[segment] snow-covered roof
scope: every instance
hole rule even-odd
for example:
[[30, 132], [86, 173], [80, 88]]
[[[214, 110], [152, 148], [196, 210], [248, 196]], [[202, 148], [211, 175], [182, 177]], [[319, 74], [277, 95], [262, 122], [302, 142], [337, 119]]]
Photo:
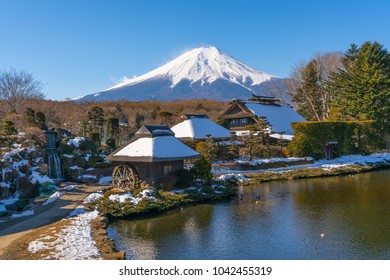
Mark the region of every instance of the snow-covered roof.
[[[148, 162], [169, 161], [195, 158], [199, 157], [199, 154], [176, 138], [174, 136], [173, 132], [166, 126], [143, 126], [136, 134], [136, 136], [132, 140], [109, 155], [106, 159], [113, 161], [140, 162]], [[144, 133], [150, 130], [150, 133]]]
[[200, 117], [193, 117], [196, 115], [191, 115], [191, 118], [177, 124], [170, 129], [175, 133], [175, 138], [188, 138], [196, 140], [208, 139], [206, 135], [211, 135], [214, 139], [229, 138], [230, 136], [230, 131], [227, 129], [211, 121], [208, 117], [203, 117], [206, 115], [200, 115]]
[[291, 122], [302, 122], [307, 121], [289, 106], [281, 106], [267, 105], [259, 103], [251, 102], [246, 102], [245, 106], [250, 110], [258, 117], [264, 116], [269, 123], [273, 132], [278, 133], [283, 133], [290, 135], [294, 134], [291, 126]]

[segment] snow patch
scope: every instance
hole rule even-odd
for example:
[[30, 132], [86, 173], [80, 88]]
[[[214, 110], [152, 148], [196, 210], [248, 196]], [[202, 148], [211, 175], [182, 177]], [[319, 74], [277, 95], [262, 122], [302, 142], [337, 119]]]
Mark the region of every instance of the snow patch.
[[25, 217], [27, 216], [34, 215], [34, 211], [32, 210], [29, 210], [25, 211], [21, 213], [12, 214], [11, 217], [12, 219], [17, 218]]
[[112, 179], [112, 176], [105, 176], [107, 177], [103, 177], [99, 179], [99, 184], [107, 184], [111, 183]]
[[153, 190], [151, 190], [145, 189], [147, 190], [143, 190], [137, 197], [135, 197], [129, 192], [128, 192], [121, 194], [113, 194], [108, 197], [111, 201], [122, 203], [128, 202], [136, 205], [137, 204], [142, 200], [145, 198], [149, 198], [153, 200], [155, 202], [156, 200], [154, 196], [153, 198]]
[[80, 143], [81, 142], [86, 140], [86, 138], [82, 137], [75, 137], [74, 139], [70, 139], [67, 141], [67, 145], [68, 145], [72, 146], [71, 145], [77, 148], [79, 147]]
[[71, 154], [63, 154], [64, 157], [68, 158], [72, 158], [75, 156]]
[[74, 170], [83, 170], [83, 168], [76, 166], [72, 166], [70, 167], [69, 168], [69, 169]]
[[81, 185], [68, 185], [66, 186], [62, 189], [69, 191], [80, 188], [84, 187]]
[[65, 193], [61, 192], [58, 192], [58, 191], [54, 193], [43, 203], [43, 205], [47, 205], [56, 201]]
[[42, 175], [35, 171], [33, 171], [29, 178], [31, 183], [35, 184], [37, 181], [40, 184], [49, 183], [53, 183], [55, 182], [46, 175]]
[[87, 198], [85, 198], [83, 202], [84, 204], [92, 202], [101, 198], [102, 196], [103, 198], [103, 194], [101, 193], [94, 193], [90, 194]]
[[49, 236], [44, 236], [29, 243], [28, 250], [32, 253], [36, 253], [45, 250], [53, 250], [45, 259], [76, 260], [84, 260], [101, 258], [95, 242], [92, 236], [92, 231], [90, 226], [90, 222], [98, 217], [98, 211], [87, 212], [81, 207], [79, 207], [72, 212], [73, 216], [70, 221], [70, 225], [65, 227], [58, 233], [54, 234], [53, 238]]
[[218, 177], [217, 180], [224, 181], [232, 179], [236, 180], [238, 182], [242, 183], [250, 180], [243, 175], [244, 174], [236, 173], [227, 173], [229, 174], [225, 174]]

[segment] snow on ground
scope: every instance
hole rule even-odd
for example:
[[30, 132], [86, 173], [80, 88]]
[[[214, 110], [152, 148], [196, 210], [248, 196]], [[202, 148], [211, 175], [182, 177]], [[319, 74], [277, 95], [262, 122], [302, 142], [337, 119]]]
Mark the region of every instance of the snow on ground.
[[[95, 210], [90, 212], [86, 211], [83, 206], [79, 206], [73, 211], [69, 215], [70, 224], [64, 227], [57, 233], [54, 231], [50, 232], [46, 235], [43, 235], [29, 244], [28, 250], [32, 253], [38, 253], [44, 250], [50, 250], [49, 253], [43, 256], [44, 259], [75, 260], [79, 260], [100, 259], [100, 253], [92, 236], [92, 231], [90, 225], [91, 221], [98, 217], [99, 212]], [[103, 196], [102, 192], [90, 194], [83, 202], [84, 204], [95, 200]]]
[[146, 190], [148, 189], [144, 190], [136, 197], [135, 197], [129, 192], [128, 192], [121, 194], [113, 194], [108, 197], [111, 201], [122, 203], [129, 202], [135, 204], [135, 205], [145, 198], [149, 198], [153, 200], [155, 202], [156, 200], [154, 196], [153, 195], [153, 190]]
[[25, 211], [21, 213], [12, 214], [11, 217], [12, 219], [17, 218], [25, 217], [27, 216], [34, 215], [34, 211], [32, 210], [29, 210]]
[[85, 158], [86, 161], [89, 161], [89, 158], [93, 155], [89, 154], [86, 154], [84, 158]]
[[74, 166], [70, 166], [69, 169], [74, 170], [82, 170], [84, 169], [76, 165]]
[[7, 211], [5, 207], [5, 205], [1, 204], [0, 205], [0, 212], [6, 212]]
[[101, 192], [97, 193], [93, 193], [91, 194], [86, 198], [85, 198], [83, 202], [84, 204], [95, 201], [96, 200], [102, 197], [103, 197], [103, 193]]
[[70, 139], [67, 141], [67, 145], [71, 145], [70, 146], [72, 145], [77, 148], [79, 147], [80, 143], [81, 142], [87, 140], [83, 137], [75, 137], [74, 139]]
[[285, 162], [293, 162], [305, 160], [308, 161], [313, 160], [313, 158], [309, 157], [300, 158], [296, 157], [291, 157], [289, 158], [278, 158], [260, 159], [254, 159], [250, 161], [240, 160], [236, 161], [239, 163], [242, 163], [254, 165], [259, 165], [265, 163]]
[[224, 181], [231, 179], [233, 179], [237, 181], [238, 182], [242, 183], [249, 180], [248, 178], [247, 178], [243, 175], [239, 173], [227, 173], [229, 174], [225, 174], [218, 177], [217, 180]]
[[79, 176], [79, 179], [86, 178], [91, 178], [95, 179], [98, 178], [94, 175], [86, 174]]
[[66, 186], [62, 189], [69, 191], [73, 190], [74, 189], [82, 188], [84, 186], [80, 185], [68, 185]]
[[365, 165], [390, 161], [390, 153], [376, 153], [378, 154], [362, 155], [349, 155], [340, 157], [330, 160], [320, 160], [310, 164], [298, 165], [291, 166], [285, 167], [262, 170], [217, 170], [211, 171], [215, 174], [240, 173], [253, 173], [270, 171], [273, 172], [281, 172], [289, 170], [299, 169], [304, 168], [321, 168], [325, 170], [335, 168], [356, 164]]
[[51, 195], [43, 204], [43, 205], [47, 205], [56, 201], [65, 193], [57, 191]]
[[14, 197], [2, 200], [0, 200], [0, 203], [4, 205], [9, 205], [14, 203], [19, 200], [19, 197], [17, 192]]
[[40, 184], [49, 183], [54, 183], [52, 179], [51, 179], [46, 175], [42, 175], [35, 171], [32, 171], [32, 173], [29, 178], [30, 178], [31, 183], [33, 183], [33, 184], [37, 182]]
[[75, 260], [100, 259], [100, 254], [97, 248], [96, 243], [92, 237], [92, 231], [90, 226], [90, 222], [98, 217], [98, 211], [94, 211], [88, 212], [83, 209], [83, 207], [79, 207], [71, 213], [70, 223], [67, 227], [62, 228], [60, 232], [52, 235], [43, 235], [29, 244], [28, 249], [31, 253], [37, 253], [43, 250], [50, 250], [50, 252], [44, 256], [44, 259]]
[[107, 177], [103, 177], [99, 179], [99, 184], [107, 184], [111, 183], [112, 179], [112, 176], [105, 176]]
[[67, 154], [63, 154], [64, 157], [69, 158], [73, 158], [74, 156], [75, 155]]

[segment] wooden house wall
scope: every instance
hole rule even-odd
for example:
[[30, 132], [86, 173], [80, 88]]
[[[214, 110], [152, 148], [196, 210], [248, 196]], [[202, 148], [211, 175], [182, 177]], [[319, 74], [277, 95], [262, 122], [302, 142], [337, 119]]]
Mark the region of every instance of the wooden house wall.
[[150, 185], [154, 187], [159, 187], [159, 183], [161, 179], [168, 175], [174, 175], [177, 170], [183, 169], [184, 163], [182, 159], [177, 161], [153, 162], [138, 162], [133, 164], [136, 168], [138, 172], [139, 178], [144, 181]]

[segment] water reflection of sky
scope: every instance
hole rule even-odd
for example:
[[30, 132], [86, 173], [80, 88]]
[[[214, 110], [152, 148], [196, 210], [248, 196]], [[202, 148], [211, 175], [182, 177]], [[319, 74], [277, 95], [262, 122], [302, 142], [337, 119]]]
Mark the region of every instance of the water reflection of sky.
[[110, 232], [120, 250], [125, 250], [128, 258], [135, 259], [390, 259], [390, 203], [390, 188], [389, 182], [390, 171], [384, 171], [351, 176], [267, 183], [257, 186], [243, 188], [237, 198], [231, 201], [212, 204], [204, 204], [186, 207], [148, 219], [132, 221], [117, 221], [110, 226]]

